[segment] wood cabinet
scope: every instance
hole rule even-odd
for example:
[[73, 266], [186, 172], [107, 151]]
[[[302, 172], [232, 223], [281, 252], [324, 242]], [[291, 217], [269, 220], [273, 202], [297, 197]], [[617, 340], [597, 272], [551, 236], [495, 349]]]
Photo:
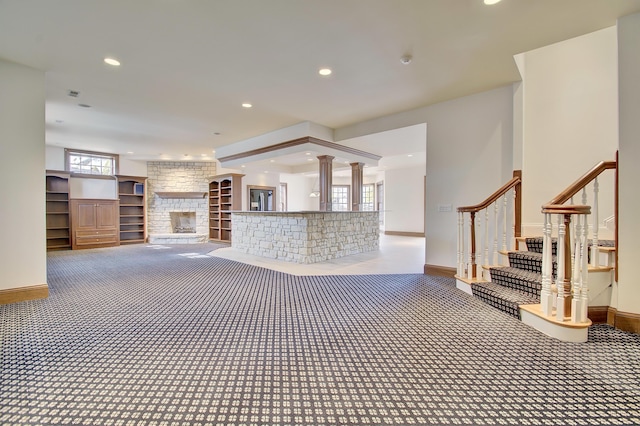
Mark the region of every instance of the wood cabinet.
[[67, 172], [46, 170], [46, 242], [47, 250], [66, 250], [71, 249], [71, 238], [69, 206], [69, 182], [70, 174]]
[[119, 221], [118, 200], [92, 199], [72, 199], [70, 202], [71, 222], [72, 240], [72, 249], [107, 247], [119, 245]]
[[118, 183], [119, 211], [119, 237], [121, 245], [126, 244], [144, 243], [146, 239], [146, 177], [117, 175]]
[[209, 191], [209, 238], [222, 241], [231, 241], [231, 211], [242, 209], [242, 180], [243, 174], [227, 174], [215, 176], [210, 178]]

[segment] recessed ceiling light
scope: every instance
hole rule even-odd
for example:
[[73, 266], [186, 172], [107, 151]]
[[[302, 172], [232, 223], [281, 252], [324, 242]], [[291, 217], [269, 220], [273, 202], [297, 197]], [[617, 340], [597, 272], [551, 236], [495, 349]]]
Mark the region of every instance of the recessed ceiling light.
[[306, 152], [305, 155], [311, 155], [311, 153], [310, 152]]
[[413, 156], [413, 154], [409, 154], [406, 156], [411, 157]]
[[134, 154], [134, 152], [130, 151], [128, 152], [126, 153], [128, 154]]
[[307, 161], [313, 161], [313, 159], [312, 158], [308, 158]]
[[331, 74], [332, 72], [332, 70], [328, 68], [323, 68], [319, 70], [318, 73], [323, 76], [327, 76]]
[[241, 165], [241, 168], [245, 168], [246, 166], [245, 165]]
[[276, 160], [272, 159], [271, 158], [270, 163], [274, 163], [275, 161]]
[[206, 157], [208, 155], [204, 153], [201, 154], [202, 157]]
[[267, 174], [270, 172], [267, 170], [265, 170], [264, 173]]
[[244, 103], [243, 102], [242, 107], [247, 108], [251, 108], [252, 106], [252, 104], [250, 103]]
[[502, 0], [484, 0], [484, 4], [487, 5], [493, 5], [498, 3]]
[[106, 57], [105, 59], [104, 57], [104, 62], [112, 66], [120, 66], [121, 64], [117, 59]]

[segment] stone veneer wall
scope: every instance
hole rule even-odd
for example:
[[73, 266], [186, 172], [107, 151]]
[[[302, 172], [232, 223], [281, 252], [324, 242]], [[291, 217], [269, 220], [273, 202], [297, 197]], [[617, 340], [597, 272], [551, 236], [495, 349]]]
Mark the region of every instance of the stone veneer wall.
[[378, 212], [244, 212], [232, 213], [232, 247], [242, 252], [254, 255], [299, 263], [314, 263], [379, 249], [379, 216]]
[[208, 194], [209, 188], [209, 178], [216, 174], [216, 162], [147, 162], [147, 195], [148, 203], [147, 207], [148, 234], [171, 234], [172, 230], [169, 212], [183, 212], [196, 211], [196, 233], [208, 234], [208, 214], [208, 195], [201, 199], [174, 199], [158, 197], [154, 192], [204, 192]]

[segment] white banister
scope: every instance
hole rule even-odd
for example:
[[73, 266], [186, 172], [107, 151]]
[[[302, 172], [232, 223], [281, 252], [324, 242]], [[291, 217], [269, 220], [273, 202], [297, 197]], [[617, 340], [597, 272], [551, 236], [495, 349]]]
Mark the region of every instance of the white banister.
[[565, 304], [564, 279], [565, 281], [565, 249], [566, 227], [563, 216], [558, 214], [558, 229], [557, 252], [557, 266], [556, 287], [557, 291], [556, 314], [556, 320], [560, 321], [564, 321], [565, 312], [564, 308]]
[[494, 265], [498, 265], [498, 228], [499, 223], [498, 220], [498, 215], [499, 209], [497, 200], [493, 203], [494, 207], [494, 229], [493, 260], [492, 264]]
[[[485, 209], [485, 225], [484, 248], [484, 262], [489, 265], [489, 213], [488, 209]], [[481, 265], [481, 275], [484, 279], [484, 267], [483, 269]]]
[[467, 278], [472, 280], [473, 276], [473, 262], [472, 255], [473, 245], [471, 236], [474, 231], [473, 226], [474, 221], [470, 219], [474, 217], [471, 215], [469, 222], [469, 241], [467, 253]]
[[553, 295], [551, 290], [552, 272], [552, 232], [551, 215], [545, 212], [544, 217], [543, 240], [542, 273], [542, 280], [541, 299], [542, 311], [545, 316], [551, 316], [553, 308]]
[[594, 180], [594, 186], [593, 188], [594, 194], [593, 198], [592, 215], [593, 216], [592, 221], [593, 237], [591, 247], [591, 265], [594, 267], [599, 267], [600, 264], [598, 247], [599, 243], [599, 237], [598, 233], [599, 229], [599, 205], [598, 201], [599, 187], [598, 179], [597, 176]]
[[507, 208], [507, 195], [505, 194], [503, 198], [503, 233], [502, 250], [506, 252], [507, 250], [507, 219], [508, 215]]
[[572, 257], [573, 261], [572, 268], [572, 273], [571, 286], [572, 292], [571, 315], [571, 321], [576, 322], [579, 315], [581, 302], [581, 292], [582, 282], [581, 267], [582, 259], [581, 252], [582, 224], [581, 215], [577, 215], [574, 220], [575, 226], [576, 237], [574, 238], [575, 242], [572, 246]]
[[462, 223], [463, 219], [463, 213], [458, 211], [457, 218], [457, 236], [456, 259], [457, 271], [456, 276], [462, 276], [463, 270], [462, 268], [463, 266], [461, 258], [462, 257], [463, 235]]
[[482, 235], [481, 228], [482, 221], [479, 216], [476, 221], [476, 227], [477, 229], [475, 233], [479, 240], [480, 238], [479, 244], [476, 245], [478, 248], [476, 252], [475, 263], [474, 261], [475, 269], [475, 277], [481, 280], [482, 276], [483, 252], [483, 245], [481, 239]]

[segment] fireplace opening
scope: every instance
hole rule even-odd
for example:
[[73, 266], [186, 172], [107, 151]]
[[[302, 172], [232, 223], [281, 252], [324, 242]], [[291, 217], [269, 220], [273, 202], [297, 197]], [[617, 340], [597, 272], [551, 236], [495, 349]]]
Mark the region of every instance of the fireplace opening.
[[196, 233], [196, 212], [170, 212], [170, 215], [172, 230], [173, 233]]

